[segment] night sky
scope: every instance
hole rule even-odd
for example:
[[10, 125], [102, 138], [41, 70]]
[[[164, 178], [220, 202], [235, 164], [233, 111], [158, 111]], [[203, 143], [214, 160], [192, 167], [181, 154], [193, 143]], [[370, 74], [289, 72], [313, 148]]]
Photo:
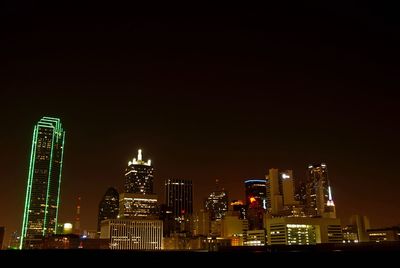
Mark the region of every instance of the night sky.
[[195, 210], [199, 209], [208, 193], [214, 189], [216, 178], [228, 192], [230, 199], [244, 199], [243, 180], [250, 178], [263, 178], [270, 168], [293, 169], [296, 180], [304, 179], [308, 163], [326, 162], [338, 215], [346, 225], [349, 217], [356, 213], [369, 216], [373, 228], [399, 224], [400, 180], [398, 173], [400, 141], [399, 110], [396, 91], [399, 87], [399, 22], [391, 6], [374, 6], [364, 3], [331, 5], [305, 0], [306, 4], [215, 8], [202, 7], [190, 8], [184, 12], [172, 7], [153, 9], [130, 6], [52, 6], [1, 4], [0, 69], [0, 225], [7, 228], [6, 242], [11, 231], [20, 231], [33, 127], [42, 116], [60, 117], [66, 132], [66, 142], [59, 222], [71, 222], [74, 218], [76, 198], [82, 195], [81, 224], [84, 229], [96, 229], [98, 204], [109, 185], [122, 190], [126, 165], [143, 148], [145, 161], [150, 158], [155, 166], [155, 184], [160, 200], [164, 200], [163, 181], [168, 178], [192, 179], [194, 183]]

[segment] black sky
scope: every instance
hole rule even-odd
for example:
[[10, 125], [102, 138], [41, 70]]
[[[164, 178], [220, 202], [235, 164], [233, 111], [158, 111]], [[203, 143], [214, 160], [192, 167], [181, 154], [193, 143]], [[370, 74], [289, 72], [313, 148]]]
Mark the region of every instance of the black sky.
[[294, 169], [296, 179], [303, 179], [308, 163], [327, 162], [338, 213], [346, 223], [351, 214], [357, 213], [369, 216], [374, 226], [400, 224], [398, 190], [400, 183], [396, 169], [399, 159], [399, 115], [397, 94], [399, 71], [399, 22], [390, 6], [374, 6], [364, 3], [328, 4], [309, 2], [292, 5], [276, 4], [262, 7], [230, 6], [224, 9], [203, 7], [191, 8], [183, 11], [170, 7], [153, 9], [116, 5], [58, 6], [2, 4], [0, 48], [1, 66], [0, 80], [1, 92], [0, 114], [2, 125], [0, 135], [0, 225], [5, 225], [8, 231], [20, 229], [30, 146], [33, 125], [44, 115], [60, 117], [67, 132], [61, 214], [61, 221], [71, 221], [74, 215], [73, 206], [77, 195], [82, 195], [82, 224], [84, 228], [95, 229], [97, 218], [97, 204], [109, 185], [121, 188], [126, 164], [140, 148], [144, 150], [144, 157], [153, 159], [156, 170], [156, 190], [163, 196], [162, 180], [173, 177], [188, 178], [194, 180], [196, 208], [213, 188], [213, 181], [219, 178], [233, 199], [243, 198], [243, 179], [261, 177], [272, 167]]

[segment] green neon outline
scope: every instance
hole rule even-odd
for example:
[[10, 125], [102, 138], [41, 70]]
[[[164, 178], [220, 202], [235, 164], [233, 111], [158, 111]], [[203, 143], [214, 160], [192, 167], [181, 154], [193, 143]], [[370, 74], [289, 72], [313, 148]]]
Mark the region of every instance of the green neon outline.
[[36, 156], [37, 144], [38, 128], [37, 124], [34, 128], [32, 139], [31, 151], [29, 169], [28, 176], [28, 180], [27, 184], [25, 201], [23, 219], [23, 223], [22, 227], [20, 244], [19, 249], [22, 249], [24, 240], [26, 235], [28, 222], [30, 205], [31, 197], [32, 186], [33, 174], [33, 168]]
[[53, 125], [53, 133], [52, 137], [51, 150], [49, 166], [49, 170], [47, 186], [46, 201], [45, 212], [43, 230], [43, 236], [45, 236], [47, 224], [48, 204], [49, 195], [50, 185], [50, 181], [52, 173], [53, 159], [54, 144], [55, 130]]
[[63, 161], [64, 154], [65, 136], [65, 130], [63, 133], [63, 138], [61, 154], [60, 168], [59, 177], [59, 181], [57, 197], [57, 206], [56, 213], [55, 230], [55, 234], [57, 234], [58, 219], [58, 215], [60, 199], [60, 189], [62, 177], [62, 173]]
[[[43, 237], [46, 233], [49, 201], [51, 176], [52, 174], [53, 164], [54, 146], [56, 142], [58, 144], [62, 136], [63, 141], [62, 146], [59, 176], [59, 181], [57, 197], [56, 222], [56, 227], [58, 223], [58, 211], [60, 199], [60, 193], [61, 177], [63, 160], [65, 137], [65, 131], [63, 131], [60, 119], [56, 118], [48, 117], [43, 117], [34, 127], [29, 168], [27, 188], [26, 189], [25, 203], [24, 210], [21, 237], [19, 248], [22, 249], [27, 233], [28, 229], [29, 217], [29, 213], [31, 205], [31, 200], [32, 188], [34, 173], [34, 169], [36, 165], [37, 143], [40, 128], [49, 128], [53, 129], [50, 160], [49, 165], [49, 170], [46, 200], [45, 215], [43, 225]], [[56, 229], [53, 231], [56, 232]]]

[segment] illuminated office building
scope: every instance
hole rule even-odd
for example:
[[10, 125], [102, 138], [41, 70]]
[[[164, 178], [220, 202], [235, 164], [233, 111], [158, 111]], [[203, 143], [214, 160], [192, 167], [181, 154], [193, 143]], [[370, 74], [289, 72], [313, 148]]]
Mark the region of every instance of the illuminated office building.
[[260, 208], [266, 210], [267, 208], [267, 189], [266, 185], [267, 181], [264, 179], [250, 179], [252, 180], [247, 180], [245, 181], [246, 197], [246, 203], [248, 207]]
[[169, 179], [165, 181], [165, 187], [166, 191], [165, 193], [166, 201], [166, 205], [172, 209], [173, 215], [175, 219], [179, 221], [186, 217], [186, 218], [193, 214], [193, 185], [191, 180], [179, 179]]
[[60, 119], [48, 117], [44, 117], [34, 126], [26, 192], [25, 203], [20, 244], [20, 248], [37, 248], [44, 236], [55, 234], [56, 230], [60, 197], [60, 184], [61, 186], [64, 147], [65, 135]]
[[120, 194], [119, 201], [119, 216], [121, 219], [150, 218], [158, 218], [158, 196], [154, 194], [153, 175], [154, 169], [149, 159], [146, 163], [142, 158], [142, 150], [139, 150], [137, 160], [136, 158], [129, 162], [126, 170], [125, 179], [125, 192]]
[[98, 217], [98, 224], [97, 231], [100, 233], [101, 222], [104, 220], [111, 219], [115, 219], [118, 217], [119, 211], [119, 195], [118, 191], [114, 188], [110, 187], [106, 192], [99, 204]]
[[271, 245], [308, 245], [326, 243], [343, 243], [343, 237], [340, 219], [322, 218], [300, 217], [279, 217], [273, 218], [266, 219], [265, 224], [267, 230], [268, 244]]
[[119, 218], [131, 219], [138, 218], [158, 218], [158, 195], [145, 195], [139, 194], [121, 193], [119, 199], [120, 204], [119, 209]]
[[217, 220], [221, 220], [226, 214], [228, 210], [228, 197], [227, 192], [224, 191], [224, 189], [219, 189], [218, 184], [218, 179], [216, 182], [217, 186], [216, 187], [216, 191], [213, 191], [209, 196], [206, 201], [205, 206], [206, 210], [210, 213], [210, 220], [214, 221]]
[[326, 163], [320, 163], [322, 164], [309, 165], [308, 170], [308, 174], [306, 186], [306, 202], [307, 214], [310, 216], [324, 216], [334, 218], [336, 217], [335, 206], [333, 202], [331, 189], [328, 177], [328, 171]]
[[126, 170], [125, 177], [125, 184], [124, 189], [126, 194], [127, 193], [150, 195], [154, 194], [153, 190], [154, 188], [153, 182], [154, 176], [153, 177], [154, 169], [151, 164], [151, 159], [146, 162], [142, 160], [142, 150], [138, 150], [138, 157], [133, 159], [133, 161], [129, 161], [128, 166]]
[[110, 249], [115, 250], [161, 250], [163, 247], [163, 224], [161, 220], [143, 220], [121, 219], [115, 220], [106, 220], [102, 222], [100, 239], [109, 239]]

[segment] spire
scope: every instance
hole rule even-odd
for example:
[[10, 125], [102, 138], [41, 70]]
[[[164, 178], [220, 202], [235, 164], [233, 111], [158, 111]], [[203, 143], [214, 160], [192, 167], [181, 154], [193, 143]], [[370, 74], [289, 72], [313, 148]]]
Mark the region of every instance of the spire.
[[138, 161], [142, 161], [142, 151], [140, 148], [138, 151]]

